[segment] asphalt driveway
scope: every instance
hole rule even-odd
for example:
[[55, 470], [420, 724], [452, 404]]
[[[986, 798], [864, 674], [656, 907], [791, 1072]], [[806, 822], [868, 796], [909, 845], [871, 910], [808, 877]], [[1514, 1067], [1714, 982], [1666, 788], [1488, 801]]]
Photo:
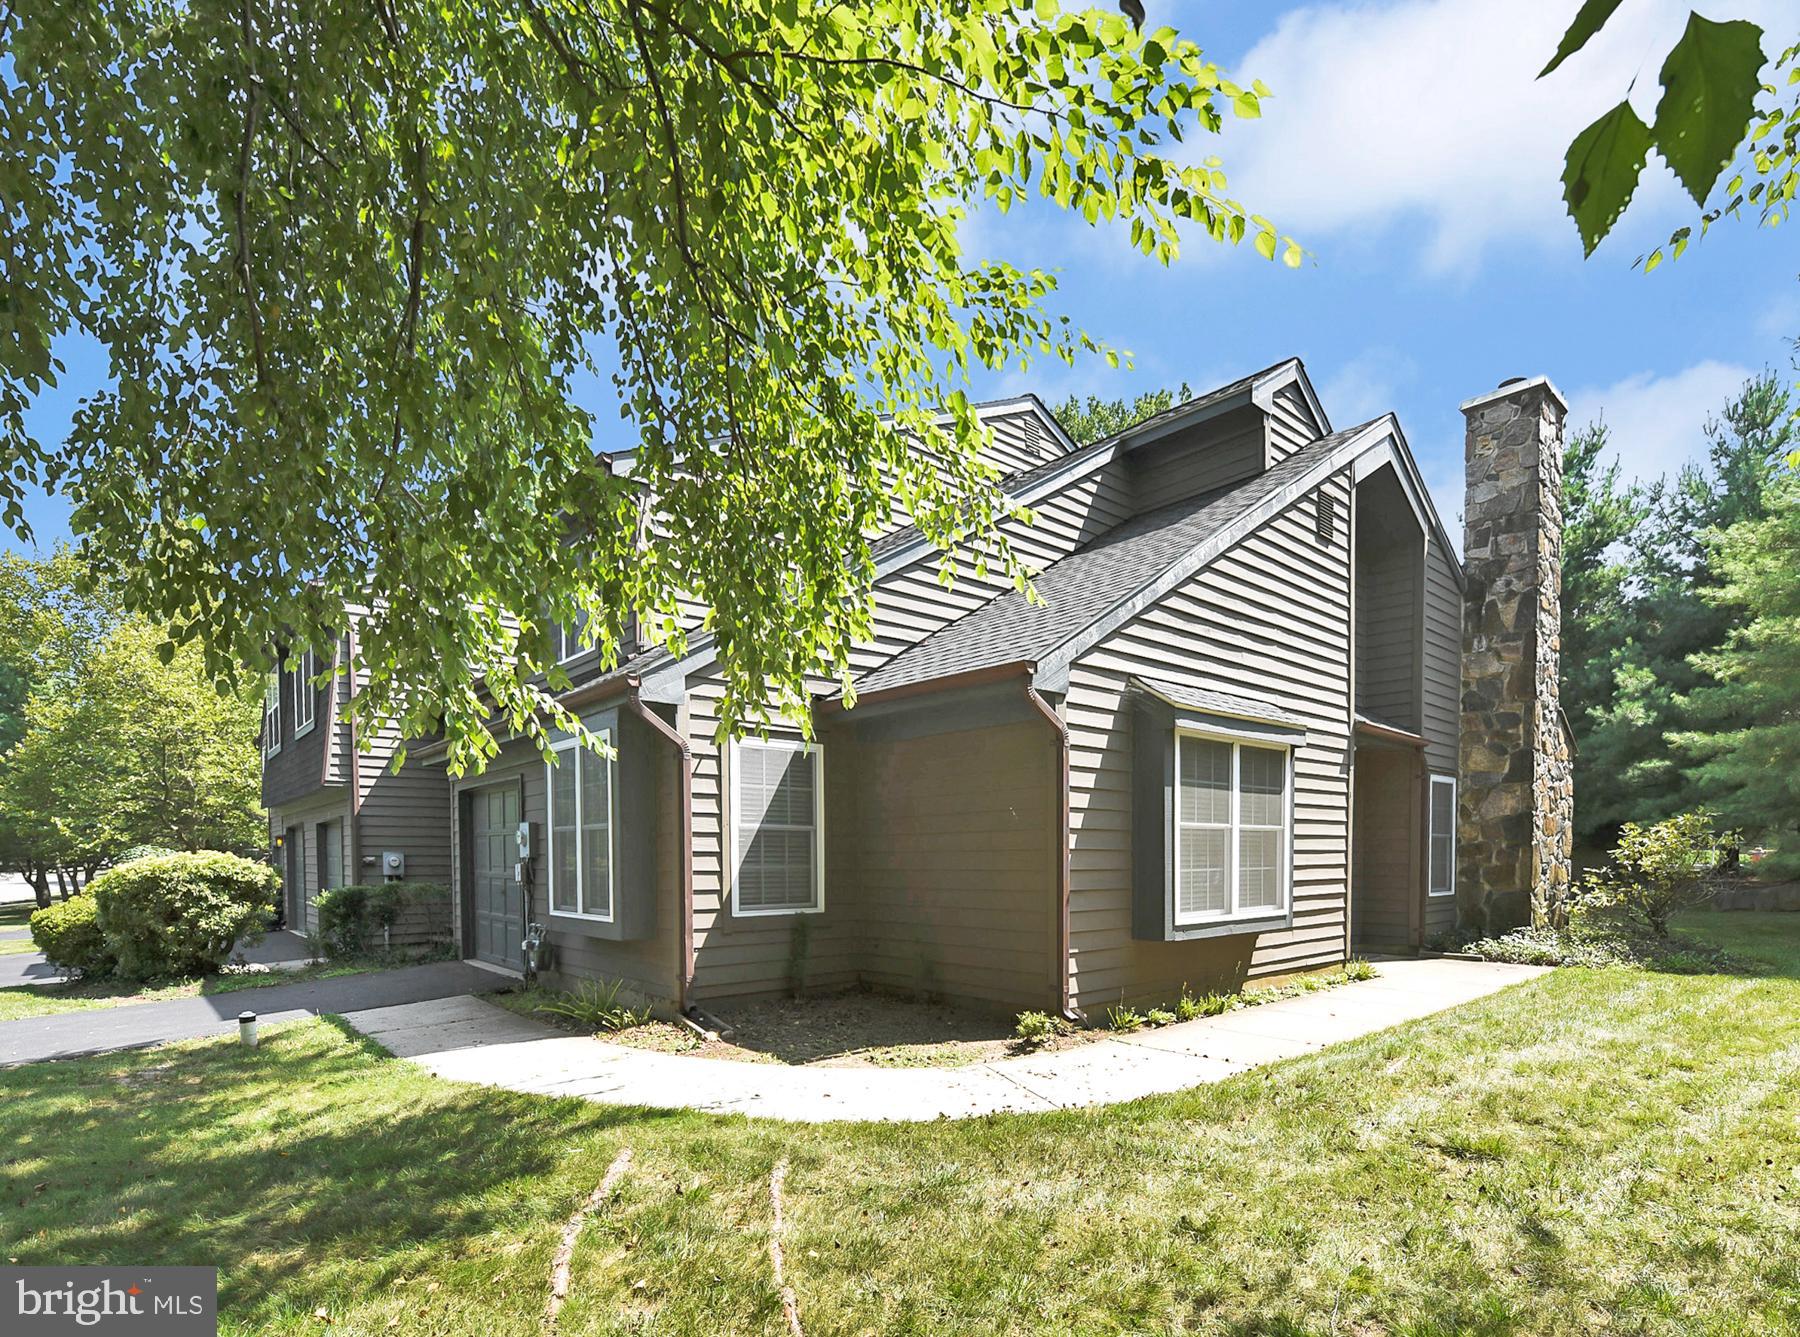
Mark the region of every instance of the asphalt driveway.
[[240, 1011], [253, 1010], [264, 1024], [494, 991], [507, 983], [506, 976], [461, 962], [433, 963], [157, 1003], [123, 1004], [117, 1007], [28, 1018], [0, 1024], [0, 1067], [145, 1047], [170, 1041], [234, 1033]]

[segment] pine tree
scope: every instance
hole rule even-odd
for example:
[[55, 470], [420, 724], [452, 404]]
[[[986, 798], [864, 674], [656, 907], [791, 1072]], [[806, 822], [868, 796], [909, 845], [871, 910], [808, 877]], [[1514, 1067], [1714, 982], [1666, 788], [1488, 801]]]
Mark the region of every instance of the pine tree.
[[1600, 763], [1605, 753], [1595, 736], [1601, 720], [1614, 705], [1617, 692], [1616, 671], [1632, 629], [1631, 587], [1636, 567], [1628, 546], [1650, 513], [1643, 487], [1622, 482], [1619, 461], [1602, 464], [1611, 440], [1604, 421], [1597, 421], [1573, 433], [1565, 445], [1563, 481], [1564, 526], [1562, 587], [1564, 614], [1561, 648], [1561, 699], [1575, 739], [1576, 833], [1583, 841], [1614, 821], [1619, 788], [1616, 770]]
[[1692, 784], [1726, 826], [1738, 828], [1749, 840], [1770, 841], [1776, 846], [1765, 867], [1784, 876], [1800, 876], [1800, 559], [1800, 475], [1785, 471], [1764, 492], [1762, 517], [1742, 519], [1711, 536], [1711, 565], [1723, 581], [1711, 594], [1723, 609], [1749, 609], [1749, 619], [1734, 629], [1722, 648], [1695, 656], [1695, 669], [1704, 679], [1682, 704], [1694, 727], [1673, 737], [1680, 751], [1697, 762], [1688, 773]]
[[1710, 803], [1706, 781], [1669, 739], [1690, 727], [1687, 700], [1714, 681], [1709, 656], [1719, 651], [1748, 616], [1717, 564], [1716, 536], [1738, 524], [1760, 520], [1767, 512], [1766, 492], [1796, 440], [1790, 392], [1772, 372], [1753, 378], [1707, 427], [1707, 458], [1650, 490], [1650, 513], [1633, 556], [1638, 571], [1627, 602], [1626, 637], [1609, 659], [1613, 680], [1612, 699], [1592, 708], [1582, 767], [1592, 782], [1588, 796], [1578, 798], [1578, 830], [1599, 834], [1622, 821], [1653, 822]]

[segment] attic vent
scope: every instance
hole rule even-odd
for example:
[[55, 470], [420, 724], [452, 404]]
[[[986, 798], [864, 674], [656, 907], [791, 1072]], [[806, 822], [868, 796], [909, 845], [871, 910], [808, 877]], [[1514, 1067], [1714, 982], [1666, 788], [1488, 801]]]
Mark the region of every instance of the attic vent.
[[1321, 492], [1316, 500], [1315, 537], [1322, 543], [1330, 543], [1335, 536], [1337, 521], [1337, 500], [1334, 495]]
[[1022, 432], [1026, 448], [1035, 453], [1039, 445], [1039, 424], [1036, 415], [1027, 413], [1022, 419]]

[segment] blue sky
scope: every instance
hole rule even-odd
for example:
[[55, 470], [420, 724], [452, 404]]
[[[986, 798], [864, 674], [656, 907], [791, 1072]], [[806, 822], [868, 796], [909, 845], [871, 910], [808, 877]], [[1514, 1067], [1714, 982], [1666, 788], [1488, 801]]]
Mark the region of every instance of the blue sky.
[[[1655, 73], [1687, 14], [1682, 0], [1626, 0], [1608, 31], [1549, 80], [1534, 80], [1575, 7], [1575, 0], [1417, 0], [1404, 3], [1147, 3], [1151, 25], [1172, 23], [1244, 82], [1258, 76], [1274, 90], [1261, 121], [1228, 120], [1222, 136], [1193, 136], [1191, 150], [1224, 158], [1233, 194], [1301, 240], [1313, 255], [1298, 271], [1196, 238], [1173, 269], [1135, 256], [1122, 230], [1094, 229], [1041, 207], [972, 219], [967, 238], [973, 249], [1061, 272], [1060, 306], [1092, 333], [1134, 353], [1132, 369], [1052, 364], [985, 380], [982, 392], [1033, 390], [1052, 402], [1070, 393], [1125, 394], [1186, 381], [1198, 390], [1290, 355], [1301, 356], [1338, 425], [1396, 410], [1453, 534], [1460, 514], [1461, 420], [1457, 404], [1510, 376], [1548, 374], [1572, 400], [1577, 422], [1604, 412], [1627, 473], [1654, 478], [1698, 452], [1703, 422], [1748, 375], [1766, 365], [1787, 371], [1791, 338], [1800, 334], [1800, 220], [1776, 231], [1729, 223], [1650, 277], [1631, 262], [1696, 212], [1663, 167], [1654, 165], [1620, 231], [1586, 261], [1560, 203], [1561, 153], [1571, 137], [1627, 90], [1648, 121], [1657, 95]], [[35, 429], [57, 437], [79, 399], [102, 384], [106, 367], [96, 348], [68, 345], [64, 383], [35, 408]], [[1800, 27], [1800, 0], [1734, 0], [1730, 10], [1756, 17], [1778, 36]], [[67, 536], [67, 507], [57, 498], [38, 498], [30, 511], [41, 542]], [[602, 431], [617, 431], [615, 414], [601, 412]]]

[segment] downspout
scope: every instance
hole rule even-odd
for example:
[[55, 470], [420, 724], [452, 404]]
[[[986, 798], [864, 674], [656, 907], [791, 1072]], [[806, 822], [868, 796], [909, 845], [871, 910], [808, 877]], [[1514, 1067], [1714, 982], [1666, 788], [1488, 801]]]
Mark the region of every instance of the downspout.
[[1059, 1013], [1064, 1019], [1079, 1022], [1084, 1019], [1073, 1009], [1070, 986], [1070, 805], [1069, 800], [1070, 754], [1069, 732], [1065, 722], [1028, 681], [1024, 692], [1028, 702], [1056, 732], [1056, 763], [1057, 791], [1053, 804], [1058, 845], [1057, 866], [1057, 938], [1056, 955], [1059, 977]]
[[694, 970], [693, 900], [694, 895], [692, 800], [692, 755], [690, 743], [633, 695], [626, 703], [633, 712], [675, 748], [679, 770], [679, 822], [680, 878], [678, 892], [678, 917], [676, 987], [677, 1012], [686, 1015]]
[[[356, 655], [355, 622], [352, 617], [348, 622], [345, 672], [347, 680], [347, 690], [344, 721], [348, 738], [351, 797], [350, 816], [350, 858], [353, 880], [359, 884], [363, 881], [362, 850], [360, 815], [362, 804], [362, 789], [360, 777], [360, 762], [353, 711], [349, 708], [356, 691]], [[335, 708], [336, 688], [334, 683], [332, 691], [333, 703]]]

